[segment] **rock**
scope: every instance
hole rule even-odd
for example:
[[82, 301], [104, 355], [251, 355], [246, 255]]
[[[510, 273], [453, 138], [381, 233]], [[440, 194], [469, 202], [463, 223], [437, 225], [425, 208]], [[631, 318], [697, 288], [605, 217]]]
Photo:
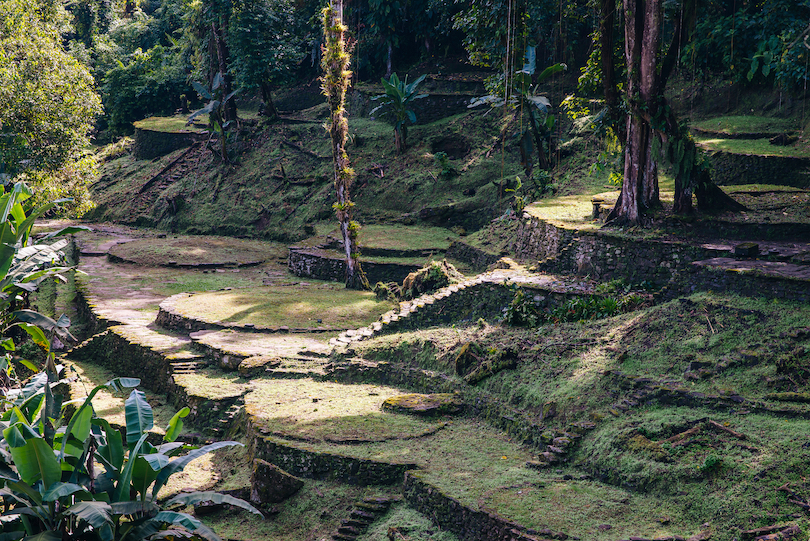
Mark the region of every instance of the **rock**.
[[438, 393], [436, 394], [411, 394], [392, 397], [384, 401], [381, 407], [382, 410], [403, 413], [409, 413], [422, 416], [453, 414], [459, 413], [464, 409], [464, 404], [459, 396], [453, 393]]
[[253, 464], [253, 469], [251, 477], [251, 501], [255, 503], [277, 503], [283, 501], [293, 495], [303, 486], [304, 482], [272, 464], [261, 459], [254, 459]]
[[759, 253], [759, 245], [756, 243], [750, 242], [738, 244], [734, 248], [734, 255], [742, 257], [756, 257]]
[[403, 282], [401, 289], [402, 296], [406, 299], [411, 299], [417, 297], [423, 293], [437, 290], [448, 285], [458, 283], [464, 280], [464, 276], [452, 265], [445, 260], [439, 262], [433, 261], [427, 266], [415, 272], [410, 273]]
[[238, 370], [241, 375], [246, 377], [259, 375], [270, 369], [280, 366], [281, 362], [280, 360], [274, 357], [264, 356], [254, 356], [243, 360], [238, 366]]

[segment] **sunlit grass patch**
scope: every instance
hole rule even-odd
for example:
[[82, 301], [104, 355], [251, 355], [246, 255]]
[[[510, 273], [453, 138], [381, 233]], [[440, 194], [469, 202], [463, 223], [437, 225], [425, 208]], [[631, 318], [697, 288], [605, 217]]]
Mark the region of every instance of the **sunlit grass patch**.
[[726, 116], [708, 119], [691, 123], [692, 127], [702, 130], [726, 134], [767, 133], [777, 134], [787, 131], [798, 129], [798, 123], [794, 120], [748, 115], [743, 116]]
[[175, 307], [184, 314], [199, 314], [202, 319], [238, 324], [251, 324], [262, 327], [319, 328], [325, 327], [340, 328], [358, 328], [377, 320], [381, 314], [393, 308], [393, 304], [387, 301], [378, 301], [373, 292], [350, 290], [340, 284], [321, 282], [311, 282], [280, 286], [255, 287], [225, 291], [199, 293], [176, 301]]

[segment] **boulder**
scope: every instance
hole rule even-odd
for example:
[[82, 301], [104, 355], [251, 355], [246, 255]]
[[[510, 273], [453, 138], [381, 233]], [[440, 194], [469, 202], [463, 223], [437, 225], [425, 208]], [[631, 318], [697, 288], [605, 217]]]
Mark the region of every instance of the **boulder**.
[[457, 394], [451, 393], [439, 393], [435, 394], [411, 394], [392, 397], [384, 401], [381, 407], [383, 410], [401, 413], [408, 413], [423, 416], [450, 414], [460, 413], [463, 409], [464, 405], [461, 399]]
[[433, 261], [427, 266], [415, 272], [411, 272], [404, 280], [401, 289], [403, 298], [410, 299], [417, 297], [424, 293], [437, 290], [441, 288], [464, 280], [464, 276], [451, 264], [444, 260], [440, 262]]

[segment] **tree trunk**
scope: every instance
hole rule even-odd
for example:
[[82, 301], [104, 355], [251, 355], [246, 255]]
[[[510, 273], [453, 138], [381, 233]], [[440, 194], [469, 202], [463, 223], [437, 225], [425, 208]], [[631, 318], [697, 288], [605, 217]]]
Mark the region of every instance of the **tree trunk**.
[[[220, 29], [212, 22], [212, 31], [216, 45], [219, 73], [220, 71], [223, 81], [223, 99], [231, 94], [233, 90], [233, 76], [228, 72], [229, 58], [229, 51], [221, 28], [227, 26], [226, 22]], [[223, 104], [225, 121], [235, 121], [237, 118], [237, 110], [235, 100], [232, 98]]]
[[[618, 97], [618, 89], [616, 84], [613, 52], [615, 24], [616, 0], [601, 0], [601, 12], [599, 28], [600, 38], [602, 82], [606, 105], [608, 110], [608, 123], [612, 125], [619, 120]], [[625, 134], [620, 130], [616, 130], [616, 135], [623, 140]]]
[[392, 74], [392, 65], [393, 47], [390, 38], [387, 43], [387, 49], [386, 72], [386, 78], [390, 79]]
[[342, 23], [342, 14], [331, 3], [323, 12], [323, 20], [325, 43], [323, 50], [322, 63], [324, 73], [321, 79], [323, 91], [327, 98], [330, 107], [331, 115], [328, 125], [332, 146], [334, 173], [337, 201], [334, 206], [342, 234], [346, 259], [346, 287], [353, 289], [371, 289], [363, 272], [358, 259], [357, 234], [359, 227], [352, 219], [352, 209], [354, 204], [351, 200], [349, 191], [354, 177], [345, 148], [348, 131], [348, 125], [345, 115], [345, 96], [351, 76], [349, 70], [349, 55], [345, 48], [344, 32], [346, 28]]
[[262, 98], [264, 106], [264, 115], [272, 119], [276, 119], [279, 115], [277, 110], [272, 99], [272, 94], [269, 83], [262, 82], [260, 88], [261, 88]]
[[621, 195], [609, 217], [610, 222], [637, 224], [641, 222], [646, 210], [659, 204], [659, 196], [656, 161], [652, 151], [654, 133], [647, 119], [647, 114], [642, 114], [641, 108], [645, 108], [650, 115], [657, 109], [660, 86], [657, 68], [657, 56], [660, 40], [662, 10], [660, 0], [624, 0], [625, 22], [625, 51], [628, 75], [627, 95], [631, 108], [627, 122], [627, 134], [625, 144], [624, 176]]

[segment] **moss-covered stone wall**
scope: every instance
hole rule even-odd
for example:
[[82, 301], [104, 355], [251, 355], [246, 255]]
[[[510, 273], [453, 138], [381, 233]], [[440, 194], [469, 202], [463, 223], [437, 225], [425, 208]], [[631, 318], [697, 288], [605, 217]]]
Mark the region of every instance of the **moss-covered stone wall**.
[[775, 184], [805, 188], [810, 187], [810, 160], [805, 158], [740, 154], [716, 151], [709, 154], [713, 170], [713, 180], [720, 185]]
[[[322, 250], [312, 249], [298, 249], [290, 248], [288, 266], [290, 271], [293, 275], [333, 281], [345, 281], [345, 259], [330, 254]], [[418, 270], [418, 266], [395, 263], [380, 263], [361, 260], [362, 268], [371, 284], [378, 282], [402, 282], [409, 273]]]
[[200, 139], [201, 136], [192, 132], [165, 132], [136, 128], [134, 136], [133, 154], [137, 159], [148, 160], [171, 153], [176, 150], [190, 146], [196, 141]]
[[405, 474], [403, 486], [404, 496], [409, 505], [421, 513], [432, 518], [437, 525], [456, 534], [464, 541], [540, 541], [545, 536], [535, 536], [518, 524], [491, 512], [473, 510], [454, 498], [445, 494], [438, 488], [424, 481], [419, 471], [410, 471]]
[[417, 465], [412, 463], [396, 464], [326, 452], [307, 448], [304, 444], [288, 445], [274, 438], [257, 433], [248, 419], [248, 435], [250, 443], [251, 459], [261, 459], [273, 464], [293, 475], [306, 478], [339, 480], [353, 485], [388, 485], [400, 483], [407, 470], [415, 469]]

